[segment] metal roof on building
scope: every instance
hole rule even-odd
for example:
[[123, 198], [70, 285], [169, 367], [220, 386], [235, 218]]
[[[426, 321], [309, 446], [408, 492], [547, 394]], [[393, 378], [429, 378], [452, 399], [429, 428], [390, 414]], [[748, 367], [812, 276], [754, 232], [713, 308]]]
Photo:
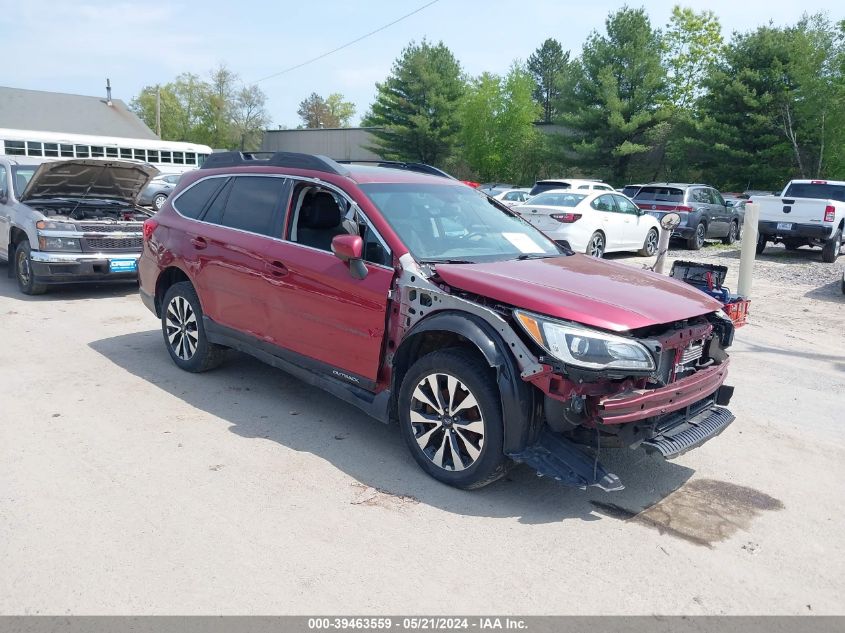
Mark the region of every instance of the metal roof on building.
[[0, 128], [60, 132], [74, 134], [157, 140], [157, 136], [119, 99], [112, 99], [110, 106], [105, 98], [7, 87], [0, 86]]

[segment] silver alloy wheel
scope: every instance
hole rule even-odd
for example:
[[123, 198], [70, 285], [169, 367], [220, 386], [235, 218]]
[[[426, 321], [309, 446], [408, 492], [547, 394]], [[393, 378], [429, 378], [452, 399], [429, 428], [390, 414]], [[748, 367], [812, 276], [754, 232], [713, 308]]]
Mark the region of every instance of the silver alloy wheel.
[[460, 471], [469, 468], [478, 460], [484, 445], [485, 427], [479, 404], [467, 386], [453, 376], [443, 373], [432, 373], [422, 379], [413, 392], [410, 405], [410, 419], [414, 437], [420, 449], [434, 465], [448, 471]]
[[166, 200], [166, 196], [158, 195], [154, 197], [153, 201], [153, 205], [158, 211], [163, 206]]
[[734, 243], [737, 239], [737, 232], [738, 230], [737, 223], [731, 222], [729, 229], [728, 239], [730, 243]]
[[166, 314], [166, 335], [173, 352], [181, 359], [186, 361], [191, 359], [196, 351], [198, 343], [198, 335], [196, 315], [191, 305], [184, 297], [177, 295], [169, 303]]
[[695, 233], [696, 242], [700, 248], [703, 246], [705, 241], [706, 230], [704, 224], [699, 224], [696, 229], [696, 235]]
[[16, 267], [18, 275], [23, 286], [28, 286], [31, 280], [31, 268], [29, 259], [22, 250], [17, 257]]
[[645, 248], [648, 255], [650, 256], [654, 255], [657, 251], [658, 247], [658, 235], [656, 231], [650, 230], [648, 234], [647, 233]]
[[601, 258], [603, 254], [604, 250], [604, 240], [600, 233], [595, 233], [592, 237], [588, 246], [587, 254], [593, 257]]

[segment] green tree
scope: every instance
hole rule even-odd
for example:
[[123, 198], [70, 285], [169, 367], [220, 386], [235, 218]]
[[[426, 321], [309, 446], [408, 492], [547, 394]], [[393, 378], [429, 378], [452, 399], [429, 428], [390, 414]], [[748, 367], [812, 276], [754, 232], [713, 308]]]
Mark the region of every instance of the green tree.
[[233, 133], [231, 125], [232, 109], [237, 91], [238, 75], [227, 68], [224, 64], [221, 64], [210, 72], [209, 81], [208, 99], [206, 103], [204, 116], [208, 137], [205, 142], [213, 148], [222, 148], [231, 146], [233, 139]]
[[561, 94], [561, 87], [567, 68], [570, 56], [569, 51], [564, 52], [560, 43], [553, 38], [549, 38], [527, 59], [527, 68], [534, 80], [533, 96], [537, 103], [541, 105], [543, 121], [549, 124], [557, 115], [556, 104]]
[[266, 96], [258, 86], [254, 84], [242, 87], [236, 94], [233, 105], [231, 123], [239, 149], [243, 151], [257, 150], [260, 146], [264, 130], [270, 125], [270, 118], [266, 111]]
[[560, 122], [568, 129], [568, 133], [559, 137], [563, 160], [588, 171], [590, 175], [606, 177], [617, 183], [625, 183], [634, 158], [647, 156], [660, 142], [661, 125], [668, 117], [668, 110], [662, 105], [666, 100], [666, 72], [661, 62], [662, 43], [659, 32], [652, 27], [644, 10], [625, 7], [609, 16], [606, 22], [606, 35], [593, 31], [584, 44], [580, 58], [573, 64], [571, 79], [563, 90]]
[[708, 10], [697, 13], [692, 9], [676, 5], [672, 11], [672, 16], [663, 35], [668, 73], [668, 98], [673, 105], [680, 110], [691, 109], [703, 93], [703, 81], [719, 58], [723, 44], [720, 22], [715, 14]]
[[328, 113], [329, 120], [331, 124], [329, 127], [349, 127], [356, 110], [354, 103], [344, 100], [344, 96], [339, 93], [332, 93], [327, 98], [325, 102]]
[[363, 125], [382, 128], [374, 132], [375, 144], [371, 149], [387, 159], [412, 160], [435, 164], [441, 163], [452, 154], [459, 128], [458, 110], [465, 87], [461, 67], [449, 49], [441, 42], [435, 45], [424, 40], [419, 44], [411, 43], [394, 63], [391, 73], [383, 83], [376, 83], [377, 97], [363, 121]]
[[840, 159], [845, 115], [843, 108], [843, 67], [839, 60], [841, 30], [834, 29], [823, 16], [805, 17], [795, 26], [784, 28], [765, 26], [744, 34], [737, 34], [726, 48], [724, 57], [706, 80], [708, 92], [701, 102], [701, 116], [685, 140], [688, 159], [714, 181], [728, 188], [750, 188], [778, 189], [791, 177], [842, 176]]
[[515, 182], [527, 182], [535, 177], [539, 168], [538, 160], [542, 137], [534, 125], [541, 111], [541, 106], [534, 101], [532, 93], [535, 86], [532, 76], [523, 68], [515, 64], [504, 78], [486, 72], [470, 83], [460, 109], [461, 130], [460, 134], [461, 156], [477, 177], [484, 181], [505, 180]]

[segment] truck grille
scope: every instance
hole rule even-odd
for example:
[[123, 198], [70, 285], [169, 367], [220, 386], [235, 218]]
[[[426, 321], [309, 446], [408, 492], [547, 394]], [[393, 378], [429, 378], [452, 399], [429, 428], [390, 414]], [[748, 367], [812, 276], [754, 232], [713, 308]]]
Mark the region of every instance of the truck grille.
[[125, 224], [111, 224], [101, 223], [97, 224], [91, 223], [81, 223], [79, 226], [81, 232], [109, 233], [118, 232], [128, 232], [126, 233], [137, 232], [141, 229], [139, 223]]
[[87, 246], [87, 251], [105, 251], [109, 250], [132, 251], [138, 251], [142, 249], [143, 242], [141, 237], [128, 237], [124, 238], [86, 238], [84, 241]]

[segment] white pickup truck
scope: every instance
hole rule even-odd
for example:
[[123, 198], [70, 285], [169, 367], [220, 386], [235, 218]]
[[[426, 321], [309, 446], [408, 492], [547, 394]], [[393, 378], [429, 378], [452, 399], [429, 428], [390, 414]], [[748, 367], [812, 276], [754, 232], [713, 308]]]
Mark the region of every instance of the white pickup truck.
[[809, 180], [792, 180], [787, 185], [780, 196], [753, 196], [752, 202], [759, 204], [759, 232], [756, 252], [762, 253], [768, 242], [782, 242], [790, 251], [805, 245], [822, 247], [822, 262], [831, 263], [837, 259], [845, 236], [845, 181]]

